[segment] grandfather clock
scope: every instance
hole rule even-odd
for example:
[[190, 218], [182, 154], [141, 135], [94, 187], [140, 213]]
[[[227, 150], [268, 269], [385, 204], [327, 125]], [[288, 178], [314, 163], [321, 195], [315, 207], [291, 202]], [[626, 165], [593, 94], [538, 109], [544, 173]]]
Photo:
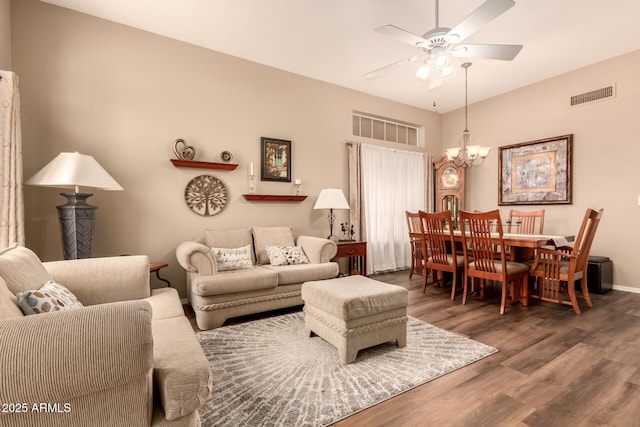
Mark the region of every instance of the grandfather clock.
[[459, 166], [448, 160], [446, 156], [434, 163], [435, 171], [435, 183], [436, 187], [435, 196], [435, 211], [451, 210], [454, 223], [457, 228], [459, 210], [464, 209], [465, 191], [465, 180], [466, 164]]

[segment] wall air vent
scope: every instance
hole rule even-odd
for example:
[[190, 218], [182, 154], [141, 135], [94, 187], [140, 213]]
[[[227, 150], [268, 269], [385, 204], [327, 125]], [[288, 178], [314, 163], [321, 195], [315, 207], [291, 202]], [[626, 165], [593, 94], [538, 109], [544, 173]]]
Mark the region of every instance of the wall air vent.
[[570, 102], [572, 107], [586, 103], [612, 98], [616, 96], [616, 88], [615, 83], [605, 87], [573, 96], [571, 97]]

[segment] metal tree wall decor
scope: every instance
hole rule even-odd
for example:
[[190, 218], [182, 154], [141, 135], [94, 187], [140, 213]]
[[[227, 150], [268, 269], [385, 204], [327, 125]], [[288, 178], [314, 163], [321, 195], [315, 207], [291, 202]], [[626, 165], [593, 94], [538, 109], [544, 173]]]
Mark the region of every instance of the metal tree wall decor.
[[187, 185], [185, 189], [185, 201], [188, 207], [194, 212], [199, 215], [206, 216], [212, 216], [218, 214], [225, 206], [227, 202], [227, 190], [225, 186], [221, 181], [214, 177], [209, 175], [202, 175], [192, 179]]

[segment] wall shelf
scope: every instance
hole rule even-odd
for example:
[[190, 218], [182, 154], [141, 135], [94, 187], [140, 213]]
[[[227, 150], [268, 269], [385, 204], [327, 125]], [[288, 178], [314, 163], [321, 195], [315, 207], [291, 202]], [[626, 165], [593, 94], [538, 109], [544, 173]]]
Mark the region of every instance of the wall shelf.
[[303, 195], [280, 195], [258, 194], [243, 194], [243, 197], [248, 201], [267, 201], [290, 202], [300, 202], [305, 200], [309, 196]]
[[207, 169], [232, 170], [237, 168], [238, 164], [228, 163], [205, 162], [201, 161], [188, 160], [174, 159], [170, 159], [173, 165], [176, 167], [200, 168]]

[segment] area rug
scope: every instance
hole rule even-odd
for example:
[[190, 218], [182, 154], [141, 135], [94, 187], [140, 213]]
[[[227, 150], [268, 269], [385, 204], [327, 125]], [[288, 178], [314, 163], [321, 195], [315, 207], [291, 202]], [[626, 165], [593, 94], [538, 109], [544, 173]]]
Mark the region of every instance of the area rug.
[[201, 410], [202, 426], [325, 426], [422, 384], [495, 353], [497, 349], [450, 332], [410, 317], [407, 326], [407, 345], [400, 349], [393, 342], [359, 351], [356, 363], [342, 366], [336, 349], [318, 336], [310, 338], [304, 334], [304, 316], [302, 311], [197, 333], [198, 338], [212, 367], [214, 378], [212, 399]]

